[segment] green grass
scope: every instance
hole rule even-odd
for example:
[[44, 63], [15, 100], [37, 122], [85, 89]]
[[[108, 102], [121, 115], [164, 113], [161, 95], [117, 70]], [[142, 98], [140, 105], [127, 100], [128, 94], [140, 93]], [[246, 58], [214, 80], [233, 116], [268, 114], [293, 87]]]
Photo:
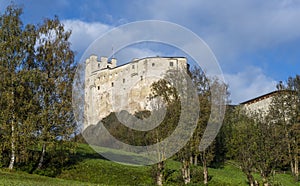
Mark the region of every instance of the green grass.
[[[78, 180], [83, 181], [88, 181], [94, 183], [99, 183], [111, 185], [149, 185], [153, 184], [153, 179], [151, 176], [151, 166], [144, 166], [138, 167], [123, 165], [102, 159], [86, 159], [67, 170], [65, 170], [59, 177], [61, 178]], [[209, 174], [211, 178], [209, 185], [217, 185], [248, 186], [246, 176], [242, 173], [238, 167], [229, 162], [223, 168], [217, 169], [209, 168]], [[180, 173], [181, 163], [173, 160], [168, 160], [166, 164], [166, 173], [167, 185], [179, 185], [180, 181]], [[295, 183], [289, 174], [277, 174], [274, 179], [274, 183], [280, 183], [285, 186], [300, 185], [299, 183]], [[94, 151], [88, 146], [84, 144], [80, 144], [78, 148], [78, 153], [80, 154], [84, 153], [90, 157], [96, 156]], [[202, 177], [202, 167], [198, 166], [193, 168], [198, 177]], [[101, 153], [110, 152], [114, 153], [114, 150], [103, 148], [98, 149]], [[118, 151], [115, 151], [116, 154], [127, 155], [134, 155], [133, 158], [137, 155]], [[201, 185], [203, 182], [199, 182], [190, 185]], [[260, 175], [253, 175], [260, 181]], [[202, 180], [194, 177], [192, 180]]]
[[22, 172], [15, 172], [7, 171], [2, 169], [1, 171], [0, 169], [0, 185], [11, 186], [22, 186], [26, 185], [31, 186], [37, 186], [35, 185], [44, 186], [71, 186], [69, 185], [76, 186], [87, 186], [98, 185], [96, 184], [92, 184], [87, 182], [83, 182], [71, 180], [66, 180], [57, 178], [53, 178], [42, 176], [30, 174]]
[[[84, 181], [92, 183], [99, 183], [107, 185], [150, 185], [154, 183], [151, 177], [151, 166], [134, 166], [121, 164], [109, 161], [102, 157], [91, 148], [87, 145], [83, 144], [79, 144], [77, 152], [77, 157], [73, 158], [87, 157], [81, 161], [65, 170], [58, 176], [60, 178]], [[97, 151], [101, 151], [101, 153], [112, 153], [115, 151], [114, 155], [119, 155], [131, 157], [131, 154], [135, 158], [136, 154], [132, 154], [126, 152], [122, 152], [105, 148], [97, 149]]]
[[61, 175], [59, 176], [60, 178], [76, 180], [84, 181], [92, 183], [101, 183], [107, 185], [149, 185], [153, 183], [153, 182], [149, 174], [150, 170], [149, 167], [144, 166], [142, 167], [136, 167], [124, 165], [104, 160], [91, 159], [93, 160], [86, 160], [68, 170], [63, 171]]
[[[15, 171], [11, 172], [6, 169], [0, 169], [0, 185], [49, 185], [57, 186], [64, 185], [70, 185], [74, 186], [79, 185], [154, 185], [154, 182], [152, 174], [153, 166], [133, 166], [120, 164], [107, 160], [94, 151], [91, 147], [85, 144], [78, 144], [77, 153], [71, 157], [71, 160], [67, 166], [63, 168], [60, 174], [55, 178], [48, 177], [25, 173], [20, 171]], [[210, 177], [209, 186], [247, 186], [247, 181], [245, 175], [231, 162], [227, 162], [223, 168], [215, 169], [209, 167], [209, 175]], [[166, 163], [165, 177], [166, 175], [166, 185], [183, 185], [180, 174], [181, 163], [173, 160], [168, 160]], [[277, 174], [274, 178], [273, 182], [283, 186], [300, 186], [300, 183], [294, 182], [292, 177], [288, 174]], [[198, 166], [192, 166], [192, 183], [188, 185], [202, 185], [202, 167]], [[123, 156], [129, 159], [130, 157], [139, 159], [140, 158], [144, 158], [134, 154], [122, 152], [105, 148], [100, 148], [101, 153], [109, 153], [120, 156]], [[255, 177], [260, 181], [260, 176], [256, 173]]]
[[[114, 160], [122, 160], [121, 164], [135, 165], [137, 161], [141, 165], [150, 161], [149, 160], [147, 157], [140, 154], [133, 153], [120, 150], [102, 147], [94, 146], [92, 148], [89, 146], [85, 144], [78, 144], [77, 152], [81, 157], [84, 153], [85, 155], [89, 154], [93, 156], [97, 156], [100, 157], [100, 156], [105, 159], [105, 157], [109, 157], [109, 159]], [[101, 155], [97, 154], [100, 153], [101, 153]]]
[[300, 186], [300, 182], [296, 183], [295, 182], [293, 178], [288, 174], [276, 174], [274, 179], [275, 181], [275, 183], [279, 183], [283, 186]]
[[[240, 186], [248, 186], [247, 180], [246, 177], [239, 168], [230, 163], [229, 165], [228, 163], [221, 169], [215, 169], [209, 168], [209, 174], [213, 177], [210, 181], [210, 185], [217, 185]], [[290, 174], [276, 174], [275, 176], [270, 178], [273, 183], [277, 185], [286, 186], [300, 186], [300, 182], [295, 182], [293, 178]], [[259, 181], [262, 186], [262, 181], [260, 175], [258, 174], [254, 174], [255, 179]]]
[[225, 168], [215, 169], [209, 168], [209, 173], [212, 177], [210, 181], [210, 184], [213, 185], [218, 185], [222, 184], [223, 185], [242, 186], [244, 185], [247, 186], [246, 178], [244, 174], [236, 167], [235, 167], [232, 165], [227, 165], [223, 167]]

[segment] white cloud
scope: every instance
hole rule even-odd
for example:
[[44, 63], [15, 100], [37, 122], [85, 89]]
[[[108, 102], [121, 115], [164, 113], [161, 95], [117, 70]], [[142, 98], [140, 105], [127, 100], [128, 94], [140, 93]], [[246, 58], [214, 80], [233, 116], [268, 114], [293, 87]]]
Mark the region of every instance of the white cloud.
[[[98, 22], [94, 22], [90, 23], [79, 20], [63, 20], [62, 22], [64, 25], [66, 30], [71, 30], [72, 32], [71, 36], [70, 41], [72, 45], [72, 49], [82, 54], [95, 40], [95, 42], [92, 46], [97, 45], [94, 47], [98, 47], [97, 42], [102, 42], [107, 43], [107, 50], [98, 51], [99, 49], [91, 49], [92, 53], [97, 51], [101, 53], [94, 53], [99, 56], [107, 56], [109, 52], [106, 51], [112, 52], [114, 46], [114, 42], [122, 41], [121, 39], [126, 41], [131, 39], [134, 35], [129, 32], [123, 33], [120, 29], [120, 34], [118, 34], [116, 38], [110, 38], [107, 42], [107, 39], [103, 40], [97, 41], [96, 40], [114, 27]], [[118, 65], [126, 63], [130, 61], [134, 58], [141, 58], [157, 56], [163, 56], [163, 53], [154, 51], [148, 48], [135, 47], [133, 44], [133, 46], [129, 46], [122, 48], [118, 51], [113, 51], [115, 53], [114, 57], [118, 59]], [[142, 30], [136, 30], [141, 34], [142, 34]], [[80, 57], [82, 56], [77, 56]]]
[[112, 28], [108, 25], [97, 22], [87, 23], [89, 22], [84, 22], [80, 20], [63, 20], [62, 22], [67, 30], [72, 30], [70, 41], [72, 44], [72, 49], [76, 51], [81, 53], [85, 51], [89, 45], [99, 37]]
[[[134, 19], [141, 17], [148, 19], [161, 19], [171, 21], [185, 26], [196, 33], [206, 41], [216, 55], [221, 65], [226, 67], [225, 78], [230, 85], [232, 103], [238, 103], [269, 92], [275, 89], [276, 81], [272, 78], [267, 76], [265, 71], [253, 64], [259, 64], [255, 61], [251, 61], [251, 55], [257, 52], [266, 51], [284, 45], [289, 46], [289, 42], [300, 40], [300, 26], [298, 18], [300, 15], [300, 5], [299, 1], [287, 0], [276, 0], [272, 3], [259, 1], [260, 0], [242, 1], [229, 0], [225, 3], [222, 1], [200, 1], [196, 0], [186, 1], [170, 1], [172, 0], [160, 1], [157, 0], [148, 4], [144, 2], [134, 7], [136, 16]], [[80, 50], [84, 49], [98, 36], [108, 30], [110, 26], [99, 23], [87, 23], [69, 20], [68, 24], [73, 26], [73, 35], [71, 40], [76, 50]], [[150, 50], [144, 49], [131, 48], [119, 53], [118, 57], [119, 61], [126, 62], [130, 61], [133, 57], [142, 57], [160, 55]], [[245, 55], [247, 62], [241, 63], [236, 59], [243, 59]], [[132, 8], [127, 7], [128, 11], [132, 12]], [[252, 66], [247, 69], [243, 66]]]
[[[283, 46], [293, 48], [295, 41], [300, 41], [300, 26], [299, 22], [300, 12], [300, 1], [292, 0], [276, 0], [271, 2], [267, 1], [253, 0], [243, 1], [229, 0], [225, 2], [220, 0], [212, 1], [199, 0], [181, 1], [166, 0], [164, 1], [157, 0], [151, 1], [151, 5], [142, 3], [140, 4], [141, 8], [135, 8], [147, 14], [149, 19], [161, 19], [177, 23], [187, 27], [201, 37], [209, 46], [215, 54], [221, 66], [224, 67], [225, 78], [230, 85], [232, 103], [239, 103], [274, 90], [276, 83], [274, 78], [267, 76], [268, 72], [259, 68], [265, 64], [257, 62], [258, 55], [263, 55], [264, 63], [271, 63], [272, 58], [268, 57], [274, 55], [271, 51]], [[244, 66], [252, 66], [247, 69]], [[242, 63], [240, 59], [245, 59]], [[287, 62], [284, 58], [283, 63]], [[268, 69], [272, 68], [270, 64]], [[284, 79], [287, 77], [280, 77]]]
[[225, 2], [220, 0], [212, 1], [200, 1], [196, 0], [176, 2], [172, 0], [168, 0], [164, 1], [156, 0], [149, 5], [141, 4], [144, 8], [142, 12], [146, 12], [150, 18], [158, 19], [162, 19], [178, 23], [187, 27], [194, 31], [207, 42], [216, 54], [218, 58], [223, 59], [228, 62], [246, 52], [257, 51], [270, 48], [275, 47], [300, 38], [300, 26], [298, 17], [300, 17], [300, 5], [299, 1], [287, 0], [277, 0], [273, 2], [256, 0], [243, 1], [229, 0]]
[[237, 104], [248, 100], [273, 91], [276, 89], [276, 81], [271, 78], [272, 77], [267, 77], [262, 70], [262, 69], [255, 67], [248, 67], [245, 71], [241, 71], [235, 74], [224, 74], [225, 79], [229, 85], [231, 96], [231, 100], [233, 104]]

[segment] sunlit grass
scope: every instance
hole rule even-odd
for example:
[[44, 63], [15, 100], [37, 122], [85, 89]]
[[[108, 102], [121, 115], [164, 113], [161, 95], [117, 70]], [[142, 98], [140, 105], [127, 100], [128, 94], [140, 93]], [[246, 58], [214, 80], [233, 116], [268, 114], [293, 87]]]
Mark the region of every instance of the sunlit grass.
[[[0, 169], [0, 185], [42, 185], [40, 186], [57, 185], [59, 186], [64, 185], [123, 185], [154, 185], [153, 172], [153, 166], [134, 166], [121, 164], [107, 160], [97, 153], [88, 144], [78, 144], [76, 152], [72, 157], [68, 166], [62, 168], [62, 172], [56, 178], [52, 178], [30, 174], [18, 171], [9, 171], [6, 169]], [[214, 186], [248, 186], [246, 177], [235, 163], [229, 160], [222, 168], [215, 169], [213, 168], [209, 168], [209, 185]], [[165, 171], [164, 175], [166, 176], [165, 185], [184, 185], [182, 182], [180, 168], [181, 170], [181, 162], [170, 159], [165, 162]], [[276, 174], [272, 180], [276, 185], [289, 186], [296, 186], [300, 184], [295, 182], [290, 174]], [[192, 166], [192, 183], [188, 185], [203, 185], [202, 166]], [[108, 152], [135, 158], [139, 158], [138, 154], [134, 154], [106, 148], [99, 147], [97, 150], [103, 153]], [[255, 178], [261, 183], [260, 175], [254, 174]]]

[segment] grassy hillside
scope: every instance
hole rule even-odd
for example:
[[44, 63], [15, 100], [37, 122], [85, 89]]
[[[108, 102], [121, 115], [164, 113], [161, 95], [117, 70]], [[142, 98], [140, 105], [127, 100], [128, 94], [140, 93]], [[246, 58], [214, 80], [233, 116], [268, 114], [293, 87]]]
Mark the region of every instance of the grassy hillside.
[[[91, 184], [87, 182], [83, 182], [70, 180], [66, 180], [57, 178], [53, 178], [42, 176], [30, 174], [22, 172], [12, 172], [4, 170], [0, 170], [0, 185], [11, 186], [22, 186], [26, 185], [31, 186], [38, 186], [36, 185], [43, 186], [47, 186], [51, 185], [60, 186], [71, 186], [69, 185], [78, 186], [85, 186], [96, 185], [96, 184]], [[102, 184], [98, 184], [97, 185], [101, 185]]]
[[[59, 177], [60, 178], [82, 181], [87, 181], [93, 183], [99, 183], [107, 185], [153, 185], [152, 171], [153, 167], [151, 166], [142, 166], [138, 167], [134, 166], [123, 165], [96, 157], [101, 157], [91, 149], [88, 145], [80, 144], [78, 150], [79, 157], [85, 156], [86, 157], [94, 157], [92, 158], [84, 159], [78, 163], [64, 170]], [[227, 163], [223, 168], [217, 169], [209, 168], [210, 179], [210, 185], [226, 185], [247, 186], [247, 182], [246, 178], [239, 168], [238, 168], [232, 164]], [[166, 164], [166, 169], [165, 174], [167, 185], [181, 185], [180, 169], [181, 163], [173, 160], [168, 160]], [[285, 186], [289, 186], [300, 185], [300, 183], [295, 183], [290, 175], [286, 174], [278, 174], [274, 179], [274, 183], [278, 183]], [[202, 181], [202, 168], [198, 166], [196, 167], [192, 167], [192, 179], [195, 183], [189, 185], [201, 185]], [[103, 148], [99, 151], [106, 153], [110, 150]], [[129, 155], [128, 153], [124, 153], [123, 156]], [[259, 175], [255, 175], [259, 181]], [[113, 154], [113, 151], [109, 152]]]
[[[239, 186], [243, 185], [247, 186], [246, 178], [244, 174], [236, 167], [232, 165], [227, 164], [221, 169], [209, 169], [209, 173], [212, 177], [211, 182], [210, 180], [210, 185], [218, 185], [223, 184], [221, 185]], [[300, 185], [299, 181], [298, 183], [294, 182], [293, 178], [291, 175], [287, 174], [277, 174], [272, 180], [274, 185], [291, 186], [300, 186]], [[262, 181], [260, 177], [257, 173], [253, 176], [258, 180]]]
[[[135, 166], [123, 165], [113, 162], [107, 160], [96, 153], [87, 145], [83, 144], [79, 144], [76, 154], [72, 158], [69, 166], [63, 168], [60, 174], [56, 178], [52, 178], [19, 172], [11, 172], [2, 169], [0, 172], [0, 185], [75, 185], [73, 186], [80, 185], [154, 185], [153, 176], [153, 166]], [[224, 168], [216, 169], [209, 168], [210, 181], [210, 185], [226, 185], [247, 186], [246, 178], [242, 172], [237, 167], [232, 164], [227, 163]], [[182, 185], [180, 173], [180, 162], [172, 160], [168, 160], [166, 164], [165, 176], [167, 185]], [[286, 174], [278, 174], [274, 179], [274, 183], [285, 186], [291, 186], [300, 185], [300, 183], [295, 183], [290, 175]], [[200, 166], [192, 167], [192, 182], [190, 185], [202, 185], [202, 171]], [[110, 150], [103, 148], [101, 151], [106, 152]], [[121, 156], [130, 155], [127, 153], [122, 154]], [[255, 175], [258, 180], [260, 175]]]
[[[60, 178], [84, 181], [92, 183], [102, 183], [108, 185], [149, 185], [153, 184], [153, 180], [151, 177], [151, 166], [133, 166], [120, 164], [107, 160], [94, 151], [92, 148], [87, 145], [83, 144], [79, 144], [76, 157], [74, 157], [77, 161], [80, 160], [79, 162], [69, 167], [62, 172], [58, 177]], [[113, 154], [117, 156], [123, 156], [122, 159], [128, 157], [128, 159], [133, 158], [139, 158], [132, 154], [125, 153], [119, 152], [115, 152], [111, 150], [104, 148], [99, 149], [102, 153]]]

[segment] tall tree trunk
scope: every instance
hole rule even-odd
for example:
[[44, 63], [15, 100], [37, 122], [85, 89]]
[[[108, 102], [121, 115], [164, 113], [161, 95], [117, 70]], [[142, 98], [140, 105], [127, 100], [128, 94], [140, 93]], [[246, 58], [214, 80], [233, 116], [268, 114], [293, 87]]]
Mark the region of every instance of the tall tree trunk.
[[208, 183], [208, 171], [206, 161], [205, 159], [203, 162], [203, 169], [204, 183], [206, 186]]
[[12, 170], [14, 166], [16, 153], [15, 150], [15, 142], [16, 144], [15, 139], [16, 141], [15, 136], [15, 121], [14, 104], [14, 93], [12, 90], [11, 94], [12, 92], [12, 113], [13, 111], [12, 115], [11, 128], [11, 159], [9, 165], [9, 169]]
[[294, 158], [294, 164], [295, 162], [294, 168], [294, 172], [295, 180], [298, 181], [299, 179], [299, 166], [298, 168], [299, 164], [298, 155], [296, 154]]
[[15, 160], [15, 136], [14, 125], [14, 121], [12, 121], [11, 128], [11, 157], [9, 167], [10, 170], [12, 170], [14, 166]]
[[293, 176], [295, 176], [295, 168], [294, 161], [290, 153], [290, 149], [289, 151], [290, 162], [290, 166], [291, 170]]
[[191, 155], [190, 158], [190, 164], [193, 164], [193, 155]]
[[269, 186], [268, 180], [265, 174], [263, 172], [261, 175], [263, 183], [263, 186]]
[[247, 173], [247, 179], [249, 183], [249, 186], [256, 186], [256, 182], [252, 174], [251, 173]]
[[208, 183], [208, 170], [207, 166], [206, 153], [207, 152], [203, 151], [200, 156], [201, 158], [201, 159], [203, 166], [203, 175], [204, 179], [203, 182], [206, 186]]
[[197, 166], [198, 162], [198, 157], [199, 156], [195, 155], [194, 160], [194, 165]]
[[[294, 167], [294, 165], [295, 167], [293, 158], [292, 154], [291, 145], [290, 141], [288, 141], [287, 147], [288, 149], [288, 153], [290, 164], [291, 171], [293, 176], [295, 176], [295, 174], [294, 169], [295, 171]], [[288, 132], [286, 131], [286, 134], [285, 135], [287, 140], [289, 140], [289, 138]], [[287, 130], [288, 129], [284, 129], [286, 130]]]
[[190, 177], [190, 162], [184, 159], [182, 161], [182, 167], [181, 172], [182, 170], [182, 176], [185, 184], [191, 183], [190, 182], [191, 178]]
[[43, 165], [44, 158], [46, 151], [46, 145], [47, 144], [43, 143], [42, 150], [42, 152], [39, 162], [37, 169], [41, 169]]
[[164, 167], [164, 163], [163, 161], [158, 163], [157, 164], [157, 171], [156, 178], [156, 182], [158, 186], [162, 186], [163, 184], [163, 173]]

